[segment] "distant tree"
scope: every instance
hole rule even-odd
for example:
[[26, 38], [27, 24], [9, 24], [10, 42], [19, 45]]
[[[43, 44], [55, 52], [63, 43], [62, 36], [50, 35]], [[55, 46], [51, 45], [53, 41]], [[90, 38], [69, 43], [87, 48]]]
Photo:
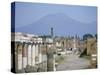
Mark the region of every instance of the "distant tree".
[[93, 35], [91, 34], [87, 34], [83, 35], [83, 40], [87, 40], [87, 38], [93, 38]]

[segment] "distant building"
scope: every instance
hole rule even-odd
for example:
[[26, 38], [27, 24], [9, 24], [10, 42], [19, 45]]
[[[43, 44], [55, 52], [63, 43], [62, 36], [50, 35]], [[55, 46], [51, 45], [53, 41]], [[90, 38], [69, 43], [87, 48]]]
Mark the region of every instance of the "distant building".
[[67, 50], [74, 49], [78, 49], [79, 47], [80, 39], [75, 37], [76, 38], [72, 37], [58, 37], [54, 38], [55, 45], [58, 50], [62, 50], [66, 49]]

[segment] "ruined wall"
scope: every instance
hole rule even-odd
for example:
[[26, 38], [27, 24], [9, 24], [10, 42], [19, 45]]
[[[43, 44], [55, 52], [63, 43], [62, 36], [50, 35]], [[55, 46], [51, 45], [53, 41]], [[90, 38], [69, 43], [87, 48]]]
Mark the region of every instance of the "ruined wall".
[[96, 47], [97, 44], [95, 43], [97, 43], [95, 38], [90, 38], [88, 39], [87, 40], [87, 55], [90, 55], [97, 52], [97, 47], [96, 49], [97, 45]]

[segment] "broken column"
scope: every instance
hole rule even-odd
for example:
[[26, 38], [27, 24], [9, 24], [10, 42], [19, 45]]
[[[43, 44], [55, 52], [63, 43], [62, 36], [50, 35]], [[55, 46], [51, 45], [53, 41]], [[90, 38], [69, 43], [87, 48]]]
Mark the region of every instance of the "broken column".
[[54, 50], [51, 48], [48, 49], [46, 46], [47, 52], [47, 71], [54, 71]]

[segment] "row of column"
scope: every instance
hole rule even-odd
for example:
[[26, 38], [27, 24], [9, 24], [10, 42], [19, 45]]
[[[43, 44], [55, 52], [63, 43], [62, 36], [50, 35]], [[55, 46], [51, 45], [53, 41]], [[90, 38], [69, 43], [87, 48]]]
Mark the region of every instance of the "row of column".
[[[28, 44], [20, 43], [22, 44], [18, 44], [17, 47], [17, 55], [18, 59], [17, 57], [18, 61], [18, 70], [22, 70], [22, 69], [26, 68], [27, 64], [29, 66], [35, 66], [35, 64], [42, 63], [42, 55], [41, 48], [41, 44]], [[36, 62], [36, 57], [38, 59]]]

